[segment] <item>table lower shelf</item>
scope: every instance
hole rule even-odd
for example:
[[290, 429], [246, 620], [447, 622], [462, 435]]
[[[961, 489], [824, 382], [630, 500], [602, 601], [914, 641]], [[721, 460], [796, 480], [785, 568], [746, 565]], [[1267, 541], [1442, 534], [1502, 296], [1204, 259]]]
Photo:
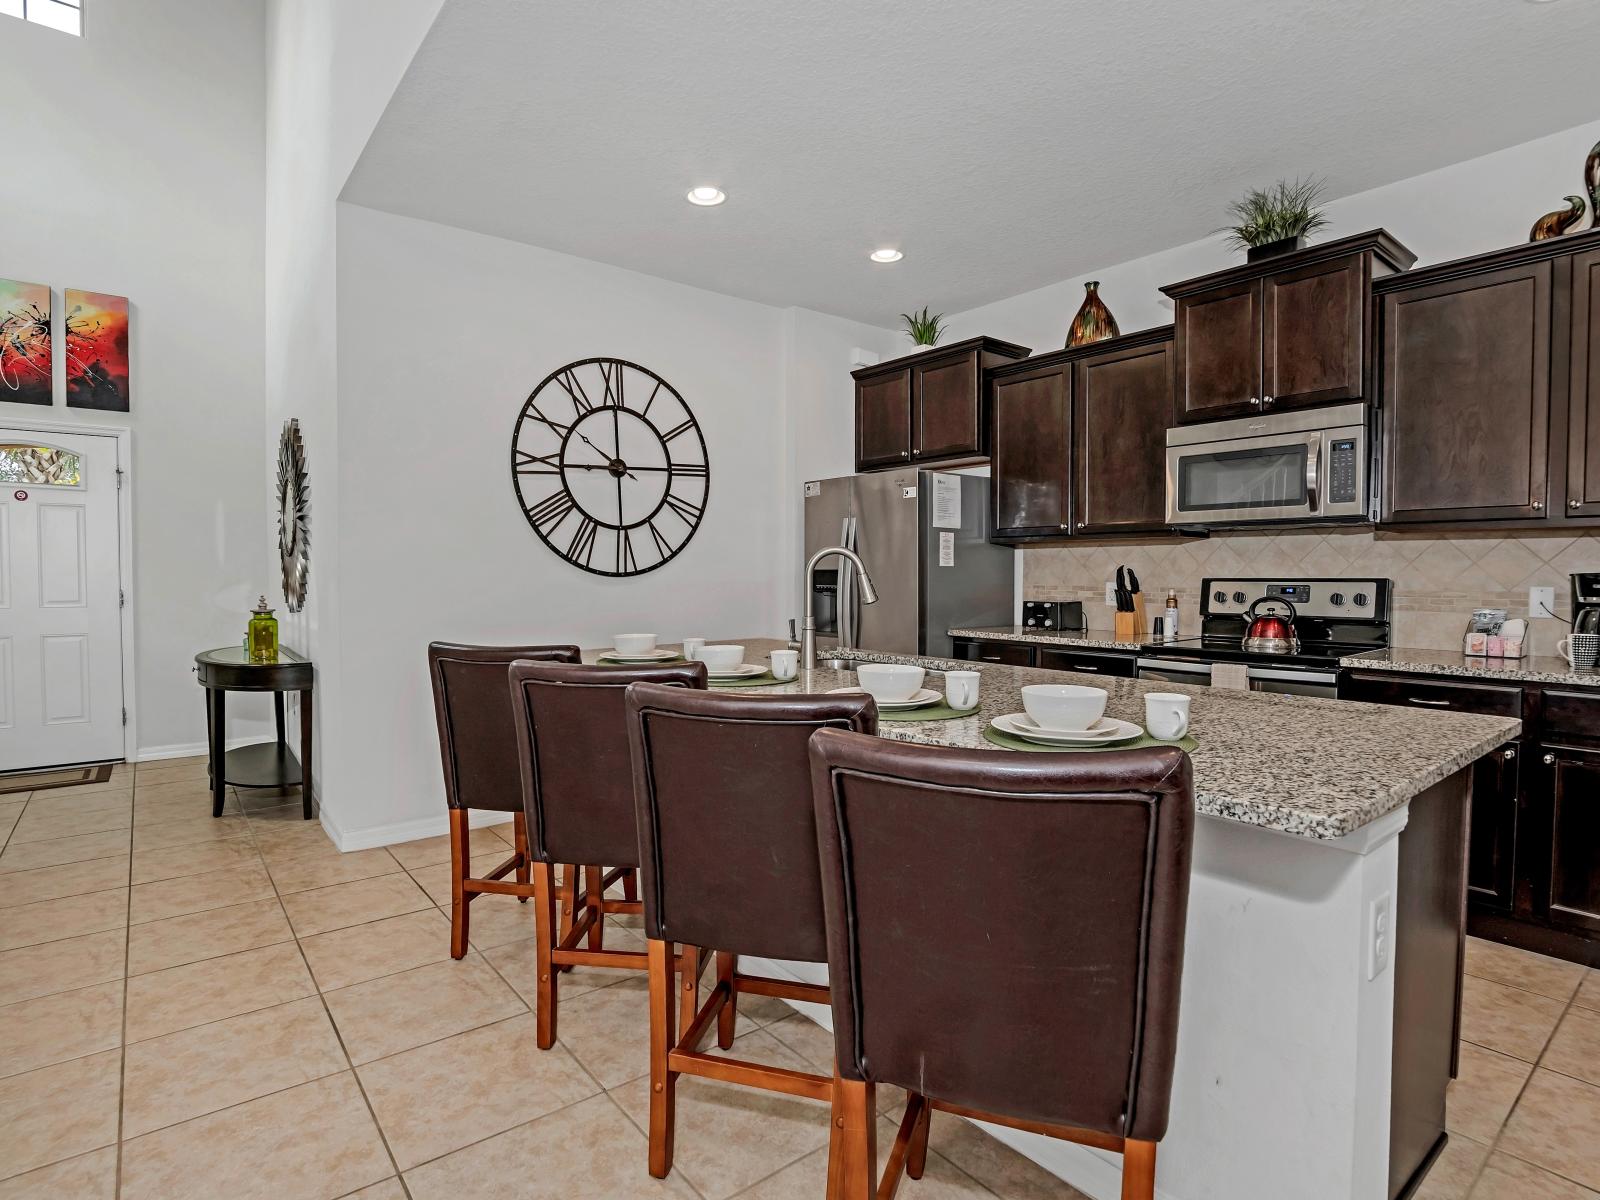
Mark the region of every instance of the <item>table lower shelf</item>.
[[225, 783], [232, 786], [256, 788], [279, 788], [296, 786], [302, 784], [302, 769], [297, 757], [287, 745], [273, 741], [243, 746], [227, 751], [224, 766]]

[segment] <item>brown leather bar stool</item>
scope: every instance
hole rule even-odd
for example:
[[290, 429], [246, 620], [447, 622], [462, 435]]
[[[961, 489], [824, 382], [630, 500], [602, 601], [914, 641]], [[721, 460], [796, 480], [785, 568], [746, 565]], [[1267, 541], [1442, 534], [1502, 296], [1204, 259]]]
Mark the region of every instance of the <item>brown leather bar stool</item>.
[[[523, 902], [533, 896], [526, 822], [523, 807], [517, 735], [505, 686], [510, 663], [521, 659], [575, 664], [581, 660], [577, 646], [479, 646], [432, 642], [428, 650], [449, 818], [452, 866], [451, 957], [462, 959], [468, 947], [470, 901], [482, 893], [511, 894]], [[470, 876], [469, 809], [513, 813], [514, 854], [483, 878]], [[514, 871], [515, 882], [503, 881]]]
[[[738, 954], [821, 963], [827, 954], [807, 751], [809, 737], [819, 729], [874, 731], [877, 707], [867, 696], [761, 696], [689, 692], [635, 683], [628, 691], [641, 876], [650, 974], [650, 1070], [649, 1170], [658, 1179], [670, 1173], [673, 1155], [676, 1077], [684, 1073], [830, 1102], [835, 1090], [833, 1078], [701, 1053], [699, 1047], [715, 1020], [719, 1047], [732, 1046], [738, 994], [828, 1003], [827, 987], [745, 975], [737, 970]], [[693, 975], [683, 977], [683, 1008], [676, 1016], [671, 971], [674, 942], [716, 951], [717, 983], [703, 1008]]]
[[[604, 917], [643, 911], [637, 898], [607, 899], [605, 892], [615, 881], [629, 877], [639, 863], [626, 699], [629, 685], [643, 680], [671, 692], [706, 689], [707, 671], [703, 662], [641, 667], [590, 666], [518, 661], [509, 666], [510, 694], [520, 768], [520, 790], [530, 833], [536, 913], [536, 1043], [543, 1050], [553, 1046], [557, 1027], [557, 975], [562, 967], [578, 966], [647, 969], [646, 954], [604, 949]], [[584, 888], [573, 900], [579, 911], [572, 923], [557, 932], [554, 864], [578, 864], [584, 872]], [[692, 980], [704, 967], [697, 950], [690, 950], [677, 963]]]
[[[893, 1199], [902, 1172], [921, 1177], [933, 1108], [1123, 1154], [1122, 1200], [1154, 1197], [1156, 1144], [1166, 1131], [1176, 1042], [1193, 830], [1193, 794], [1189, 759], [1174, 748], [1085, 755], [1043, 755], [921, 747], [823, 729], [810, 740], [839, 1087], [827, 1195], [835, 1200]], [[876, 1178], [874, 1086], [880, 1082], [904, 1087], [910, 1098], [881, 1183]], [[1027, 920], [996, 918], [1025, 910]]]

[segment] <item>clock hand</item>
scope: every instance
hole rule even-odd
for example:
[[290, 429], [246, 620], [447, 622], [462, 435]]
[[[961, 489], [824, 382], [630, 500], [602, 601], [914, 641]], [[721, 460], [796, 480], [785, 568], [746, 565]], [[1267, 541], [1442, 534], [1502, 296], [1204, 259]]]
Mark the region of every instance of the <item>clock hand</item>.
[[[604, 452], [584, 434], [578, 431], [578, 436], [588, 445], [599, 453], [603, 454]], [[637, 481], [637, 477], [632, 474], [631, 470], [626, 472], [629, 478]], [[607, 467], [603, 469], [609, 469], [609, 465]]]

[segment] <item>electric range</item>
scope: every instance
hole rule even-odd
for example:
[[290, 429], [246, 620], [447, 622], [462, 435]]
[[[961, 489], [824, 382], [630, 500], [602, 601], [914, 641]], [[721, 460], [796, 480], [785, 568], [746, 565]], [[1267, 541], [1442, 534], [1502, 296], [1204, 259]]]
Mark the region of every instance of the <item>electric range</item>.
[[[1251, 690], [1332, 697], [1336, 695], [1339, 658], [1389, 646], [1391, 581], [1385, 579], [1278, 577], [1272, 578], [1208, 578], [1203, 581], [1200, 630], [1198, 636], [1143, 643], [1136, 660], [1138, 678], [1206, 686], [1212, 682], [1213, 665], [1242, 667], [1243, 681]], [[1300, 648], [1295, 652], [1269, 653], [1242, 649], [1251, 605], [1262, 598], [1287, 601], [1293, 607]], [[1266, 612], [1285, 612], [1284, 605], [1262, 606]], [[1240, 681], [1237, 671], [1232, 674], [1236, 687]]]

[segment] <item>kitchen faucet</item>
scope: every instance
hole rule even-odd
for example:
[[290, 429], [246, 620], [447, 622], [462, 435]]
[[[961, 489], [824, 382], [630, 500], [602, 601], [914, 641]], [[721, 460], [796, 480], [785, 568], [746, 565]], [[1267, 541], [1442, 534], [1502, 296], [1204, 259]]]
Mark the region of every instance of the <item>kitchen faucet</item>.
[[[820, 548], [807, 562], [802, 581], [802, 622], [800, 652], [800, 666], [802, 670], [815, 670], [817, 663], [815, 638], [816, 634], [815, 619], [812, 607], [815, 570], [821, 560], [832, 555], [839, 555], [856, 567], [861, 597], [864, 604], [874, 604], [877, 600], [877, 595], [864, 563], [854, 551], [842, 546]], [[841, 628], [841, 646], [849, 633]]]

